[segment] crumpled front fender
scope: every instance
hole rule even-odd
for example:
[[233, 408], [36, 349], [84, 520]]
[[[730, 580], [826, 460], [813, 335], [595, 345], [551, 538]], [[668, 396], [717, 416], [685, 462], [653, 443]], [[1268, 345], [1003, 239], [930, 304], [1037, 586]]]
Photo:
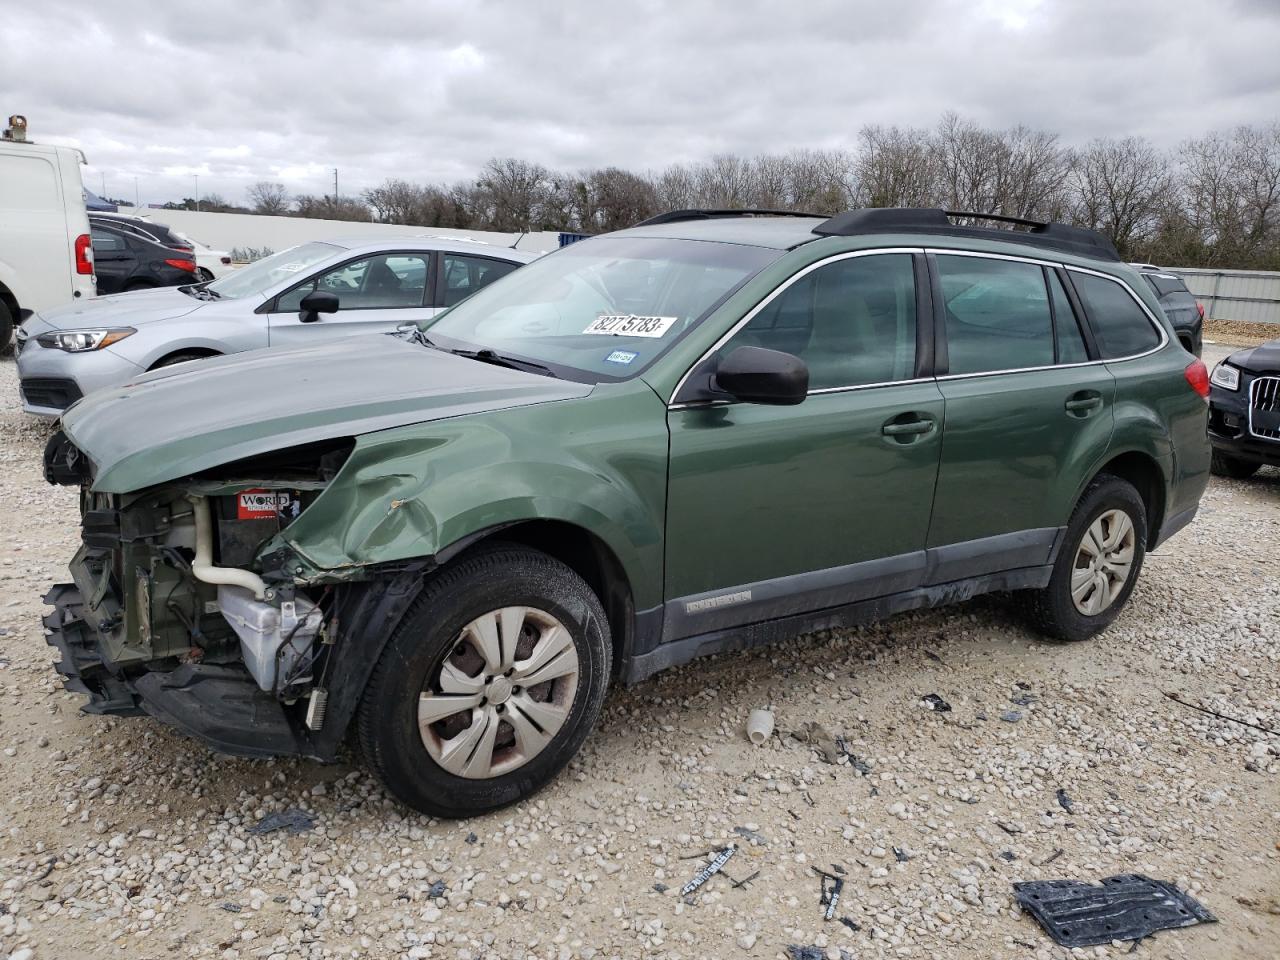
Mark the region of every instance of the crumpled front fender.
[[358, 580], [364, 567], [436, 556], [449, 546], [488, 529], [529, 520], [556, 520], [576, 525], [599, 537], [615, 554], [627, 574], [638, 608], [661, 603], [662, 535], [665, 513], [667, 441], [664, 404], [644, 385], [620, 384], [594, 391], [592, 398], [495, 411], [360, 436], [353, 452], [326, 490], [301, 516], [259, 552], [262, 558], [285, 548], [299, 561], [287, 571], [301, 582]]

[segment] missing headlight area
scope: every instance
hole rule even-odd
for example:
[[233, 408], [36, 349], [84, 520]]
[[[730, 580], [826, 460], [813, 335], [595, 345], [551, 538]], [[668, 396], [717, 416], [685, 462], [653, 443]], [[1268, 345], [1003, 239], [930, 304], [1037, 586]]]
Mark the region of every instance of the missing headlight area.
[[92, 493], [74, 446], [62, 436], [53, 453], [60, 475], [82, 481], [83, 543], [70, 567], [75, 582], [55, 588], [48, 599], [56, 609], [46, 620], [49, 642], [63, 654], [58, 666], [70, 689], [90, 695], [89, 711], [118, 714], [150, 713], [229, 752], [250, 755], [309, 752], [298, 720], [314, 690], [332, 634], [328, 625], [336, 602], [331, 588], [295, 583], [288, 570], [262, 563], [259, 554], [314, 502], [351, 452], [351, 441], [326, 442], [248, 458], [138, 494]]

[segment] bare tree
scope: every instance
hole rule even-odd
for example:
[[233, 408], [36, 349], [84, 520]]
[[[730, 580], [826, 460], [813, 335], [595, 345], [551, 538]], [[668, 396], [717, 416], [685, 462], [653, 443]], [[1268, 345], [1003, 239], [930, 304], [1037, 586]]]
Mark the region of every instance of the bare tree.
[[1276, 250], [1280, 237], [1280, 122], [1263, 128], [1239, 127], [1229, 135], [1215, 134], [1185, 143], [1180, 150], [1189, 219], [1202, 237], [1210, 264], [1274, 264], [1280, 257]]
[[309, 218], [367, 222], [372, 220], [372, 214], [368, 206], [362, 201], [354, 198], [325, 196], [301, 195], [294, 199], [295, 212], [299, 216]]
[[1072, 175], [1073, 217], [1078, 223], [1101, 231], [1111, 239], [1124, 257], [1132, 258], [1139, 247], [1155, 233], [1163, 204], [1174, 188], [1166, 159], [1147, 141], [1134, 137], [1120, 139], [1098, 138], [1076, 155]]
[[859, 149], [853, 164], [856, 177], [851, 205], [863, 205], [871, 207], [922, 207], [937, 204], [937, 181], [938, 167], [934, 151], [928, 135], [922, 131], [896, 127], [868, 126], [859, 131]]
[[290, 203], [287, 191], [283, 184], [265, 181], [260, 181], [250, 186], [247, 192], [248, 198], [254, 213], [262, 215], [284, 215], [288, 213]]

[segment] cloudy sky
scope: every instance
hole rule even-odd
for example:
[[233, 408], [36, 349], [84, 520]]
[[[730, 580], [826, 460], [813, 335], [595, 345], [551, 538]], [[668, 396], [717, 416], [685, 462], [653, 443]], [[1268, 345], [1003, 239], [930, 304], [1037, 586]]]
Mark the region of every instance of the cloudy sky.
[[116, 0], [109, 3], [7, 0], [0, 63], [0, 112], [27, 114], [34, 139], [81, 146], [89, 158], [86, 186], [131, 200], [137, 182], [142, 202], [172, 199], [214, 192], [236, 202], [257, 179], [283, 181], [293, 193], [329, 193], [335, 165], [345, 195], [394, 177], [436, 182], [469, 178], [488, 157], [511, 154], [565, 169], [611, 164], [649, 170], [726, 151], [746, 153], [851, 145], [865, 123], [931, 125], [948, 109], [987, 125], [1025, 124], [1058, 132], [1069, 143], [1136, 132], [1168, 146], [1211, 129], [1280, 119], [1280, 0], [792, 0], [499, 2], [495, 0], [263, 0], [201, 4]]

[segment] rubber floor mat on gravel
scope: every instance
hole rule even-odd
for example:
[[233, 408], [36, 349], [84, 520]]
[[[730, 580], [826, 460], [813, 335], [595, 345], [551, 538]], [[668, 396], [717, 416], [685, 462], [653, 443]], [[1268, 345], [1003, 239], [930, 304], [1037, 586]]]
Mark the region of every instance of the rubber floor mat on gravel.
[[1161, 930], [1185, 927], [1201, 923], [1217, 923], [1217, 918], [1197, 901], [1171, 884], [1138, 874], [1107, 877], [1099, 885], [1067, 880], [1018, 882], [1013, 884], [1016, 899], [1022, 908], [1031, 914], [1058, 944], [1069, 947], [1081, 947], [1105, 944], [1115, 940], [1137, 940]]

